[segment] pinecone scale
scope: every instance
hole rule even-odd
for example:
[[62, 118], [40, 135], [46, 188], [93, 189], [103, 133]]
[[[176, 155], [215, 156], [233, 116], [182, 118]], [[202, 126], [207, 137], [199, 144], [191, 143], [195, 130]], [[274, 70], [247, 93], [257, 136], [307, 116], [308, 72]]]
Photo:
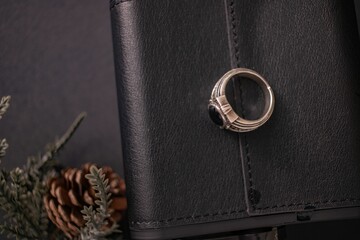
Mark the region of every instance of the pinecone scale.
[[[44, 203], [49, 219], [70, 238], [74, 238], [80, 235], [79, 229], [85, 226], [85, 221], [81, 212], [85, 206], [94, 206], [96, 199], [95, 192], [88, 181], [84, 176], [90, 172], [90, 168], [93, 164], [88, 163], [88, 164], [83, 165], [81, 169], [69, 168], [62, 171], [60, 176], [53, 178], [48, 182], [49, 192], [44, 198]], [[124, 180], [109, 167], [103, 167], [103, 172], [109, 181], [110, 192], [112, 201], [109, 207], [110, 211], [110, 216], [108, 220], [110, 226], [114, 223], [119, 222], [124, 217], [124, 213], [127, 207], [127, 203], [125, 195], [125, 191], [126, 189]]]

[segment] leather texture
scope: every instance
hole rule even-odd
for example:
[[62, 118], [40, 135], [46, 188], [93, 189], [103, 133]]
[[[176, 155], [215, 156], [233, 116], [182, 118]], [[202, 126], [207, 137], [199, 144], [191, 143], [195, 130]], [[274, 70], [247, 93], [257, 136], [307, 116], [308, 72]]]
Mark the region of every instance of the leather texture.
[[[353, 3], [346, 1], [314, 1], [186, 0], [151, 1], [147, 0], [112, 1], [111, 9], [118, 93], [125, 168], [128, 187], [130, 228], [135, 231], [212, 222], [281, 213], [360, 206], [359, 122], [360, 118], [359, 87], [359, 42]], [[254, 132], [239, 134], [218, 129], [208, 117], [207, 106], [211, 91], [215, 83], [226, 72], [233, 67], [248, 67], [262, 74], [274, 89], [276, 100], [275, 111], [269, 122]], [[262, 98], [257, 89], [246, 82], [235, 81], [233, 98], [234, 106], [244, 117], [253, 118], [262, 110], [257, 101]]]
[[[231, 67], [228, 46], [226, 17], [224, 12], [216, 11], [224, 8], [223, 2], [214, 0], [205, 5], [203, 1], [188, 1], [169, 2], [164, 8], [164, 3], [159, 1], [130, 1], [118, 4], [112, 10], [116, 68], [118, 80], [121, 125], [125, 163], [129, 193], [129, 217], [134, 227], [155, 227], [202, 222], [206, 219], [223, 220], [245, 216], [246, 207], [238, 138], [238, 134], [221, 131], [213, 124], [208, 116], [207, 106], [212, 88], [218, 78]], [[189, 6], [203, 11], [189, 11]]]
[[307, 208], [315, 209], [342, 206], [356, 205], [360, 203], [359, 124], [359, 97], [357, 92], [359, 88], [359, 41], [357, 35], [355, 12], [353, 5], [343, 1], [327, 1], [317, 2], [297, 1], [290, 3], [283, 1], [272, 2], [243, 0], [230, 2], [233, 20], [233, 48], [235, 52], [233, 67], [242, 66], [254, 69], [266, 76], [275, 93], [276, 99], [275, 112], [267, 125], [253, 132], [240, 135], [244, 151], [243, 159], [246, 175], [246, 182], [250, 203], [250, 215], [257, 214], [296, 210]]
[[357, 21], [358, 26], [359, 38], [360, 36], [360, 2], [355, 0], [354, 3], [356, 11]]

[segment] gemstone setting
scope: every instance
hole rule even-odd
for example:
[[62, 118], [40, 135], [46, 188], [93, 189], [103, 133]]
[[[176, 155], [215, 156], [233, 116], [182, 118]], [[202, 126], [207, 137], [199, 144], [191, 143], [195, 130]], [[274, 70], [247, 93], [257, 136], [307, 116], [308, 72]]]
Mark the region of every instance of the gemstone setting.
[[219, 113], [219, 109], [216, 105], [212, 104], [209, 104], [208, 109], [209, 115], [211, 120], [217, 125], [221, 127], [225, 126], [224, 125], [224, 121], [220, 112]]

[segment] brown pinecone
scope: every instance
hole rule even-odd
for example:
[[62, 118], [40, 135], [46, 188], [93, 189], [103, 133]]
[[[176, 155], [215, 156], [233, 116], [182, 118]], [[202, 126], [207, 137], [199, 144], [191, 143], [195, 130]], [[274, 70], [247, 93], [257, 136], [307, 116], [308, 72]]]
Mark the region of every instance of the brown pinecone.
[[[95, 192], [89, 182], [85, 177], [86, 174], [90, 173], [90, 167], [95, 164], [86, 163], [81, 169], [69, 168], [62, 171], [60, 176], [51, 179], [48, 184], [50, 191], [44, 198], [44, 203], [49, 219], [70, 238], [80, 235], [78, 229], [86, 225], [81, 212], [85, 206], [95, 205]], [[115, 222], [117, 222], [121, 220], [127, 207], [127, 203], [125, 195], [125, 181], [109, 167], [105, 167], [102, 167], [103, 172], [109, 181], [112, 202], [109, 208], [112, 210], [111, 215], [108, 220], [110, 226]]]

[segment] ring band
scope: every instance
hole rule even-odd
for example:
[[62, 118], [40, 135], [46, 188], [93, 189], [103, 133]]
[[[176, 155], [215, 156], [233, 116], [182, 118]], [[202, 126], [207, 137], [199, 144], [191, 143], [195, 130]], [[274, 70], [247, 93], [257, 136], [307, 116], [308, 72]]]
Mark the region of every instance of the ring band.
[[[267, 82], [261, 75], [254, 71], [249, 69], [243, 68], [237, 68], [229, 71], [223, 76], [219, 80], [215, 85], [212, 92], [208, 107], [210, 117], [214, 123], [218, 125], [222, 128], [230, 130], [236, 132], [247, 132], [252, 131], [256, 129], [265, 123], [270, 117], [274, 109], [275, 99], [274, 94], [270, 86]], [[226, 86], [231, 78], [235, 76], [245, 77], [254, 81], [260, 86], [264, 94], [265, 100], [265, 104], [264, 111], [260, 118], [253, 120], [248, 120], [240, 117], [233, 109], [229, 103], [226, 97], [225, 92]]]

